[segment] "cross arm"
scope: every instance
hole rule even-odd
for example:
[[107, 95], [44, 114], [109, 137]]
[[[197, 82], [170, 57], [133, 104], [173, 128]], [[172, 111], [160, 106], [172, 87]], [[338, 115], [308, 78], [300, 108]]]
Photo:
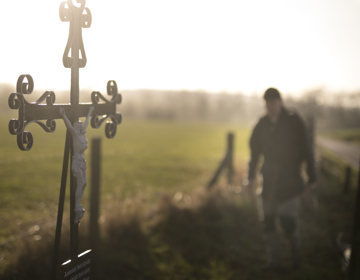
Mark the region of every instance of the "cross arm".
[[[26, 151], [31, 150], [33, 143], [33, 138], [32, 133], [24, 129], [31, 123], [35, 123], [41, 126], [47, 132], [54, 132], [56, 128], [56, 124], [55, 119], [63, 119], [58, 109], [63, 108], [66, 115], [72, 123], [80, 117], [87, 117], [91, 107], [94, 107], [91, 116], [91, 124], [93, 128], [99, 128], [104, 121], [109, 118], [110, 120], [105, 127], [105, 133], [108, 138], [115, 137], [117, 125], [121, 123], [121, 115], [116, 113], [116, 105], [121, 103], [121, 96], [117, 91], [117, 86], [115, 81], [109, 81], [107, 88], [108, 95], [112, 96], [111, 100], [106, 99], [100, 92], [91, 92], [92, 103], [74, 104], [55, 104], [55, 94], [51, 91], [46, 91], [37, 101], [29, 103], [23, 95], [32, 93], [33, 87], [33, 78], [29, 75], [21, 75], [18, 80], [16, 93], [12, 93], [9, 98], [9, 108], [19, 110], [18, 119], [11, 119], [9, 123], [9, 129], [10, 133], [17, 136], [17, 142], [20, 149]], [[43, 123], [44, 119], [47, 123]]]
[[[94, 109], [93, 116], [91, 120], [91, 126], [94, 128], [99, 128], [104, 121], [108, 118], [111, 120], [107, 122], [105, 128], [105, 133], [108, 138], [112, 138], [116, 135], [117, 125], [121, 123], [122, 119], [121, 114], [117, 114], [116, 105], [121, 103], [123, 97], [118, 92], [117, 84], [114, 80], [110, 80], [107, 84], [107, 94], [113, 97], [110, 100], [106, 99], [100, 92], [96, 91], [92, 92], [91, 98], [93, 103]], [[98, 102], [102, 101], [102, 103]]]

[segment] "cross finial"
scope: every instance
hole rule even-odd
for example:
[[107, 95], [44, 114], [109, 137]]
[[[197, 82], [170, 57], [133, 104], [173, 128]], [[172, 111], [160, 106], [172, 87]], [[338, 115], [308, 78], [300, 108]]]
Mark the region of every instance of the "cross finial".
[[[66, 1], [61, 3], [59, 12], [60, 18], [63, 22], [70, 22], [70, 27], [68, 40], [63, 57], [63, 61], [64, 67], [68, 68], [77, 67], [84, 68], [87, 62], [82, 37], [82, 28], [89, 28], [92, 22], [92, 18], [91, 13], [89, 9], [85, 7], [86, 0], [77, 0], [75, 1], [81, 5], [79, 6], [74, 5], [71, 0]], [[71, 52], [71, 56], [69, 56], [70, 50]], [[81, 56], [80, 58], [79, 52], [81, 52]]]

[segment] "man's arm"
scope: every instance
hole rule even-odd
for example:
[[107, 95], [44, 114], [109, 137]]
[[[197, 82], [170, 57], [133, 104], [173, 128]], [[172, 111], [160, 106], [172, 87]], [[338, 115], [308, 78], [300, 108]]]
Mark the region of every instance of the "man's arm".
[[250, 148], [251, 156], [249, 164], [249, 168], [248, 177], [249, 181], [256, 178], [256, 171], [259, 159], [260, 156], [262, 152], [260, 138], [260, 128], [259, 123], [254, 129], [252, 135], [250, 139]]
[[309, 132], [303, 120], [302, 120], [299, 115], [300, 126], [300, 130], [302, 142], [303, 150], [303, 155], [306, 162], [307, 168], [308, 181], [306, 186], [305, 187], [305, 191], [309, 191], [315, 188], [316, 186], [317, 178], [316, 174], [315, 161], [314, 155], [313, 144], [310, 138]]
[[248, 187], [247, 185], [248, 190], [252, 193], [255, 189], [256, 185], [256, 174], [259, 158], [262, 152], [260, 139], [260, 126], [261, 125], [257, 124], [253, 131], [252, 135], [250, 139], [250, 147], [251, 157], [249, 162], [248, 181]]
[[87, 129], [89, 122], [90, 117], [93, 111], [94, 111], [94, 107], [92, 106], [90, 106], [88, 114], [86, 120], [84, 124], [85, 130]]

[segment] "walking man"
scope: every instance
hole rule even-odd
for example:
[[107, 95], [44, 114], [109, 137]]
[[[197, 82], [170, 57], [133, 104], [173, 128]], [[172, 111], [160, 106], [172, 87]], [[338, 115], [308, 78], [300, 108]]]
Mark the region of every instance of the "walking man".
[[[316, 185], [316, 178], [313, 149], [311, 141], [303, 120], [296, 112], [289, 110], [284, 107], [279, 91], [274, 88], [270, 88], [265, 91], [264, 96], [267, 114], [259, 120], [252, 133], [250, 141], [251, 159], [249, 163], [248, 186], [249, 191], [253, 192], [256, 185], [256, 171], [260, 156], [264, 157], [263, 165], [261, 171], [263, 178], [262, 203], [264, 215], [263, 225], [269, 251], [269, 260], [265, 268], [269, 269], [273, 269], [281, 267], [281, 238], [276, 229], [276, 220], [279, 220], [283, 231], [290, 243], [291, 248], [293, 268], [299, 268], [301, 264], [300, 237], [297, 223], [300, 200], [300, 194], [304, 191], [311, 191]], [[308, 179], [305, 184], [301, 174], [302, 162], [306, 163]]]

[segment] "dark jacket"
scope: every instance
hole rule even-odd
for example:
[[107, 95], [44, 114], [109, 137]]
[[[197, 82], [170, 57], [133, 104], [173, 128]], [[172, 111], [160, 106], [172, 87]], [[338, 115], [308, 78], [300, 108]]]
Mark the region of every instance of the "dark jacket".
[[249, 165], [249, 179], [255, 178], [256, 169], [260, 156], [264, 155], [264, 162], [261, 170], [263, 177], [263, 192], [262, 194], [264, 199], [273, 197], [278, 201], [284, 201], [302, 192], [304, 188], [304, 183], [301, 174], [301, 164], [305, 161], [307, 165], [308, 183], [316, 182], [316, 177], [313, 148], [309, 135], [303, 120], [296, 112], [283, 108], [276, 124], [272, 123], [267, 116], [262, 117], [254, 129], [250, 140], [251, 158]]

